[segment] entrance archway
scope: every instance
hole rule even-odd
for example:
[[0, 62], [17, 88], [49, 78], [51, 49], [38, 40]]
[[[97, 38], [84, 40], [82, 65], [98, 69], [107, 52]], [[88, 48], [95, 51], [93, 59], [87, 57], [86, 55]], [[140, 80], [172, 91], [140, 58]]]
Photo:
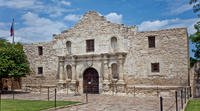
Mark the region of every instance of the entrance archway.
[[[85, 94], [87, 90], [88, 93], [98, 94], [99, 92], [99, 76], [97, 71], [93, 68], [89, 68], [85, 70], [83, 74], [83, 91]], [[88, 84], [89, 83], [91, 84]]]

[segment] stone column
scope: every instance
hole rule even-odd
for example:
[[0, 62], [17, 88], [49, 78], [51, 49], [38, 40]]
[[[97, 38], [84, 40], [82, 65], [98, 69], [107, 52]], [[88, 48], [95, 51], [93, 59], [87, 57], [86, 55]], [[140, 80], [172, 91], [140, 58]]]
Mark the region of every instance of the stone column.
[[119, 58], [118, 63], [118, 68], [119, 78], [118, 83], [120, 83], [124, 84], [124, 79], [123, 81], [124, 77], [123, 79], [124, 75], [123, 66], [123, 57], [120, 53], [118, 60]]
[[70, 81], [75, 83], [76, 81], [76, 64], [74, 62], [72, 65], [72, 81]]
[[108, 65], [108, 73], [109, 81], [112, 81], [113, 77], [112, 76], [112, 71], [111, 66]]
[[102, 60], [103, 66], [102, 64], [104, 71], [103, 70], [104, 75], [103, 73], [104, 76], [103, 87], [104, 94], [105, 93], [109, 91], [109, 83], [108, 78], [109, 80], [109, 74], [108, 63], [108, 59], [106, 55], [104, 55]]
[[108, 63], [107, 57], [108, 56], [104, 55], [103, 64], [104, 69], [103, 67], [104, 71], [104, 82], [108, 83], [109, 74]]
[[122, 93], [126, 92], [125, 91], [125, 87], [124, 78], [123, 63], [123, 55], [120, 54], [118, 60], [118, 65], [119, 65], [118, 69], [119, 73], [118, 71], [119, 75], [119, 80], [117, 82], [117, 92]]
[[72, 57], [73, 62], [72, 65], [72, 78], [70, 88], [70, 90], [74, 92], [75, 94], [76, 88], [76, 62], [75, 57]]
[[64, 65], [65, 57], [63, 56], [59, 56], [59, 76], [58, 87], [58, 91], [62, 93], [64, 92], [64, 83], [65, 85], [64, 76]]
[[64, 57], [62, 56], [60, 57], [59, 58], [59, 70], [60, 68], [59, 75], [59, 83], [64, 83]]

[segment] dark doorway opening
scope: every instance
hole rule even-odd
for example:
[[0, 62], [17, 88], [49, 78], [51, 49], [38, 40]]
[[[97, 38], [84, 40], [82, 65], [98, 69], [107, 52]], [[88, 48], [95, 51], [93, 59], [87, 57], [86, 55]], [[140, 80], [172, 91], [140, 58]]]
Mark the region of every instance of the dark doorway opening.
[[99, 76], [97, 71], [93, 68], [89, 68], [85, 70], [83, 76], [83, 92], [86, 93], [87, 92], [93, 94], [98, 94], [99, 92]]

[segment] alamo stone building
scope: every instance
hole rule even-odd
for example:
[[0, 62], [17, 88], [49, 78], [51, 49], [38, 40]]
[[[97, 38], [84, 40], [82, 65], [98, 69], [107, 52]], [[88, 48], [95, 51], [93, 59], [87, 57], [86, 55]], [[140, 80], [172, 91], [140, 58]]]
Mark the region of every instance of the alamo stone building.
[[61, 34], [53, 34], [53, 41], [49, 42], [26, 44], [24, 46], [24, 50], [27, 55], [29, 62], [30, 62], [31, 74], [23, 79], [23, 88], [28, 91], [37, 92], [46, 92], [48, 87], [52, 88], [57, 88], [60, 93], [84, 93], [87, 91], [90, 93], [109, 94], [134, 95], [132, 94], [156, 95], [158, 91], [162, 95], [168, 95], [176, 90], [176, 89], [189, 86], [189, 47], [188, 34], [186, 28], [177, 28], [155, 31], [150, 31], [140, 32], [137, 30], [137, 26], [126, 26], [123, 24], [116, 24], [106, 20], [105, 18], [94, 11], [90, 11], [85, 13], [81, 20], [73, 27], [67, 30], [62, 31]]

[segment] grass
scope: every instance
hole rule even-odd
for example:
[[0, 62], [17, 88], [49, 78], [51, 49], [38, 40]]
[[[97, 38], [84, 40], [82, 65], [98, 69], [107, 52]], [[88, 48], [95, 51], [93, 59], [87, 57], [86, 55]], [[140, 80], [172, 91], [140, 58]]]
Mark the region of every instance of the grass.
[[187, 105], [185, 109], [185, 111], [200, 111], [200, 100], [190, 100], [187, 104]]
[[[1, 104], [1, 111], [38, 111], [47, 109], [55, 107], [54, 106], [54, 101], [50, 101], [34, 100], [18, 100], [6, 99], [2, 99]], [[58, 106], [65, 106], [78, 103], [78, 102], [61, 101], [60, 101], [57, 101], [56, 104]]]

